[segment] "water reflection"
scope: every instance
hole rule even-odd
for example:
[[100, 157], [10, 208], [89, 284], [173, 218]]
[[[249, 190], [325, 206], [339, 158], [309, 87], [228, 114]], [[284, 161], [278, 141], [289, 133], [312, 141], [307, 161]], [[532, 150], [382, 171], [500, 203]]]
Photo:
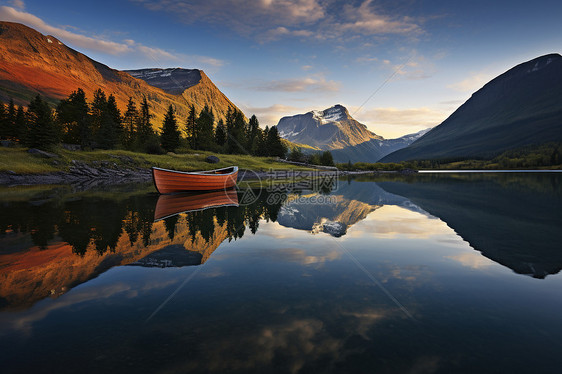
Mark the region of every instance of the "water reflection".
[[[184, 196], [163, 200], [143, 189], [78, 193], [61, 190], [22, 190], [1, 194], [0, 285], [2, 308], [0, 315], [0, 349], [6, 357], [3, 369], [9, 372], [109, 371], [130, 372], [366, 372], [515, 372], [523, 368], [536, 372], [555, 372], [562, 363], [558, 356], [562, 334], [562, 302], [558, 296], [562, 279], [558, 275], [539, 280], [515, 274], [497, 262], [518, 271], [522, 263], [554, 273], [559, 270], [559, 258], [551, 243], [560, 242], [561, 177], [478, 176], [430, 175], [398, 178], [343, 180], [331, 194], [293, 190], [274, 200], [264, 192], [250, 205], [216, 207], [223, 196], [197, 199], [206, 204], [197, 208]], [[163, 219], [155, 212], [164, 200]]]
[[560, 245], [562, 237], [562, 177], [558, 174], [505, 174], [455, 174], [446, 176], [432, 175], [417, 176], [415, 183], [389, 182], [382, 182], [378, 185], [389, 192], [403, 196], [424, 210], [444, 221], [475, 249], [494, 261], [508, 267], [517, 273], [530, 275], [536, 278], [543, 278], [550, 274], [557, 274], [562, 268], [562, 253]]
[[234, 189], [228, 189], [230, 190], [208, 192], [190, 193], [172, 194], [160, 195], [156, 204], [154, 218], [155, 221], [183, 213], [200, 210], [230, 206], [238, 207], [238, 192]]
[[[159, 196], [137, 188], [125, 191], [69, 193], [61, 190], [22, 191], [20, 197], [12, 192], [3, 199], [0, 220], [0, 305], [4, 308], [26, 307], [45, 297], [59, 295], [115, 266], [174, 267], [204, 264], [222, 242], [242, 238], [247, 230], [255, 235], [261, 220], [278, 222], [282, 226], [306, 231], [312, 234], [325, 233], [337, 238], [347, 235], [349, 229], [384, 206], [396, 206], [443, 220], [475, 249], [488, 258], [517, 272], [539, 278], [558, 273], [562, 267], [562, 253], [559, 249], [562, 223], [561, 176], [544, 174], [530, 176], [513, 174], [485, 175], [420, 175], [412, 177], [389, 177], [375, 182], [368, 178], [341, 181], [333, 192], [287, 191], [274, 199], [266, 192], [256, 193], [257, 201], [238, 207], [238, 195], [235, 190], [197, 194]], [[392, 220], [387, 220], [356, 235], [368, 235], [388, 230]], [[481, 258], [462, 254], [457, 260], [474, 267], [486, 264]], [[423, 225], [400, 218], [394, 224], [406, 225], [423, 237]]]
[[[223, 241], [242, 238], [248, 227], [252, 235], [257, 232], [260, 219], [276, 220], [282, 201], [277, 204], [266, 204], [266, 194], [252, 204], [239, 208], [232, 202], [237, 200], [236, 192], [211, 193], [194, 201], [193, 196], [176, 195], [171, 198], [160, 198], [156, 195], [141, 191], [114, 193], [95, 192], [70, 194], [55, 190], [46, 190], [19, 200], [3, 201], [0, 219], [0, 307], [20, 308], [29, 306], [38, 300], [51, 296], [55, 297], [115, 266], [131, 264], [143, 266], [177, 266], [198, 265], [204, 263]], [[167, 218], [161, 220], [159, 214], [164, 214]], [[176, 214], [188, 210], [185, 214]]]

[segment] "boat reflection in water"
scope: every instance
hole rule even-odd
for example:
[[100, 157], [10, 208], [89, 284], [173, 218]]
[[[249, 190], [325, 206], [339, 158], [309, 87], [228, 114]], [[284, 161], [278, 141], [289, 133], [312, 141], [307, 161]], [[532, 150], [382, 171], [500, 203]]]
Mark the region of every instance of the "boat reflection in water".
[[226, 207], [238, 207], [238, 197], [236, 189], [223, 190], [211, 192], [185, 193], [176, 194], [160, 195], [156, 204], [154, 215], [154, 222], [171, 217], [181, 213], [185, 213], [213, 208]]

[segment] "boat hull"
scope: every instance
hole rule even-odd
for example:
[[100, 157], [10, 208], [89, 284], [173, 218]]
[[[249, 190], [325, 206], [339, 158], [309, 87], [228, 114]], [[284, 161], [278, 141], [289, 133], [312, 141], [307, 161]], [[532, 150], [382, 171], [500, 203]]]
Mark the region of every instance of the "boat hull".
[[238, 168], [234, 167], [214, 170], [206, 172], [182, 172], [152, 167], [153, 180], [156, 188], [159, 193], [164, 194], [191, 191], [210, 191], [227, 189], [235, 186], [237, 180]]

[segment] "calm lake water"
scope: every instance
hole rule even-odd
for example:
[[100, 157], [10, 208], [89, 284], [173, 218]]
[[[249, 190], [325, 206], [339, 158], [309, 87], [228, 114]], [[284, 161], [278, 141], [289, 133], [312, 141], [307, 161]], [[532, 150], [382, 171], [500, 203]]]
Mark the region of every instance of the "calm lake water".
[[295, 190], [288, 193], [249, 190], [198, 196], [157, 197], [151, 186], [127, 186], [101, 191], [72, 192], [69, 188], [34, 188], [0, 189], [0, 363], [2, 372], [95, 372], [382, 373], [441, 373], [558, 372], [562, 364], [562, 179], [561, 173], [431, 174], [397, 177], [344, 179], [321, 191]]

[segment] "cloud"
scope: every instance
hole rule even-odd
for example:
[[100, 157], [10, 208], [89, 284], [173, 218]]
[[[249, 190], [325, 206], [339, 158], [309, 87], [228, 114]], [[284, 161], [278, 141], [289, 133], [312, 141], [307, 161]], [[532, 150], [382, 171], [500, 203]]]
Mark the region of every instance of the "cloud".
[[[362, 121], [378, 124], [419, 127], [432, 127], [437, 125], [443, 121], [448, 115], [448, 113], [426, 107], [416, 108], [408, 108], [402, 109], [391, 107], [385, 108], [377, 108], [361, 111], [354, 115], [360, 122]], [[353, 107], [351, 111], [353, 114]]]
[[170, 13], [187, 23], [201, 22], [224, 26], [243, 36], [255, 39], [263, 43], [289, 37], [311, 38], [319, 40], [336, 39], [346, 35], [351, 36], [400, 35], [409, 36], [423, 34], [422, 23], [413, 17], [399, 14], [393, 14], [374, 4], [372, 0], [366, 0], [357, 5], [316, 0], [250, 0], [246, 1], [202, 0], [187, 1], [183, 0], [130, 0], [145, 7], [149, 10]]
[[329, 91], [334, 92], [338, 91], [340, 87], [340, 83], [332, 80], [327, 80], [323, 75], [318, 75], [312, 76], [291, 79], [275, 80], [264, 82], [252, 88], [257, 90], [264, 91], [291, 92], [301, 92], [305, 91], [312, 92], [324, 92]]
[[343, 31], [351, 31], [355, 33], [366, 35], [404, 34], [419, 34], [423, 31], [413, 18], [404, 16], [392, 17], [373, 10], [372, 0], [366, 0], [357, 7], [347, 4], [344, 7], [344, 15], [347, 21], [336, 26]]
[[445, 257], [458, 262], [462, 265], [474, 269], [482, 269], [487, 268], [493, 265], [494, 263], [493, 261], [485, 257], [479, 252], [471, 251], [473, 252], [467, 252], [452, 256], [447, 256]]
[[[379, 62], [379, 58], [375, 57], [365, 56], [361, 56], [356, 59], [355, 62], [360, 63], [366, 63]], [[387, 59], [386, 61], [388, 61]]]
[[468, 77], [463, 80], [453, 84], [447, 86], [447, 87], [460, 92], [474, 92], [479, 89], [492, 79], [493, 75], [488, 73], [480, 72], [478, 73], [471, 73]]
[[51, 26], [38, 17], [29, 13], [11, 7], [3, 6], [0, 9], [0, 17], [2, 20], [21, 23], [29, 26], [43, 33], [52, 35], [78, 47], [102, 52], [112, 54], [118, 54], [132, 51], [130, 46], [125, 43], [119, 43], [98, 38], [91, 37], [75, 33], [59, 27]]
[[432, 238], [437, 239], [454, 235], [454, 232], [443, 222], [437, 219], [433, 219], [426, 215], [397, 206], [385, 205], [371, 214], [365, 219], [352, 226], [348, 231], [347, 237], [358, 237], [367, 233], [375, 238], [391, 239], [401, 237], [415, 239], [425, 239]]
[[25, 8], [25, 4], [24, 1], [20, 0], [13, 0], [9, 2], [16, 8], [24, 10], [23, 9]]
[[341, 252], [337, 250], [330, 250], [315, 254], [311, 253], [301, 248], [281, 248], [267, 253], [263, 255], [278, 262], [285, 261], [298, 263], [302, 265], [314, 265], [317, 267], [325, 263], [340, 259], [341, 257]]
[[269, 30], [262, 35], [259, 36], [258, 39], [263, 42], [266, 41], [270, 41], [279, 39], [284, 36], [305, 37], [310, 37], [314, 35], [312, 31], [300, 29], [291, 30], [282, 26], [277, 27], [277, 28]]
[[325, 17], [325, 7], [317, 0], [298, 0], [294, 1], [284, 0], [273, 1], [269, 0], [228, 1], [218, 0], [197, 0], [193, 1], [177, 0], [130, 0], [135, 3], [140, 4], [151, 10], [171, 13], [179, 16], [184, 23], [203, 22], [218, 24], [223, 24], [243, 34], [248, 34], [253, 30], [266, 24], [285, 27], [313, 23]]
[[149, 56], [153, 58], [161, 58], [174, 59], [178, 59], [178, 57], [169, 52], [166, 51], [159, 48], [155, 48], [142, 45], [134, 43], [135, 47], [136, 46], [139, 51], [145, 55]]
[[429, 59], [424, 56], [419, 54], [416, 50], [410, 52], [410, 57], [405, 61], [393, 61], [386, 59], [382, 60], [381, 63], [382, 68], [387, 70], [393, 74], [392, 79], [398, 79], [417, 80], [430, 78], [436, 70], [435, 64], [434, 64], [432, 59]]
[[177, 54], [158, 48], [147, 46], [130, 39], [126, 39], [121, 42], [112, 41], [98, 36], [87, 36], [73, 31], [69, 31], [70, 26], [62, 27], [53, 26], [47, 23], [40, 18], [32, 14], [22, 10], [24, 5], [23, 1], [14, 1], [11, 3], [21, 9], [19, 10], [14, 7], [4, 6], [0, 6], [0, 19], [13, 22], [21, 23], [33, 28], [44, 34], [51, 35], [73, 46], [87, 50], [101, 52], [105, 54], [116, 55], [135, 54], [149, 59], [159, 66], [172, 62], [176, 63], [187, 62], [197, 63], [214, 67], [219, 67], [223, 65], [224, 61], [209, 57], [204, 56]]
[[311, 110], [303, 107], [298, 107], [280, 104], [274, 104], [270, 106], [264, 107], [260, 107], [248, 106], [243, 104], [239, 104], [239, 106], [243, 111], [245, 113], [250, 114], [255, 114], [259, 120], [262, 127], [266, 126], [266, 125], [270, 126], [277, 125], [279, 119], [285, 116], [289, 116], [310, 111]]

